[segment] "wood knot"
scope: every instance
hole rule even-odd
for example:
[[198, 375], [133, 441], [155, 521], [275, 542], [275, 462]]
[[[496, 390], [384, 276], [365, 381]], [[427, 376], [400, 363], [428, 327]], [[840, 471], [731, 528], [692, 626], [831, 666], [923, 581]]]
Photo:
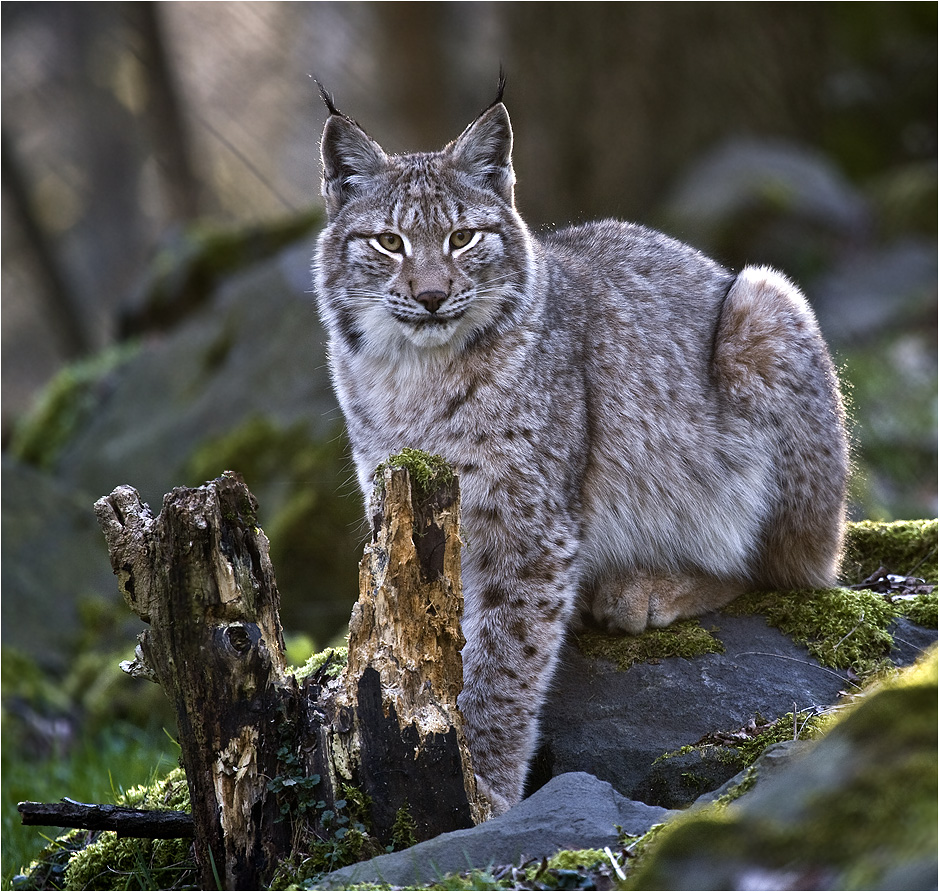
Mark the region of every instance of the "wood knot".
[[236, 654], [243, 657], [249, 653], [253, 645], [252, 637], [248, 630], [244, 625], [239, 623], [230, 625], [225, 631], [224, 636], [227, 643]]

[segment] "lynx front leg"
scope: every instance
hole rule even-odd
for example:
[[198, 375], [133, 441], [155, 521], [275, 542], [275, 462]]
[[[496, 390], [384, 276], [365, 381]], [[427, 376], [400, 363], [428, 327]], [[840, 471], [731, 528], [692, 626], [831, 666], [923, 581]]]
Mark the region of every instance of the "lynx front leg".
[[[464, 716], [475, 771], [484, 793], [491, 799], [495, 814], [502, 813], [521, 799], [527, 769], [536, 745], [539, 713], [551, 679], [575, 595], [569, 571], [558, 568], [558, 554], [543, 554], [540, 559], [520, 567], [514, 577], [485, 581], [475, 573], [477, 584], [467, 590], [467, 620], [464, 624], [467, 643], [463, 650], [464, 688], [458, 703]], [[572, 557], [561, 562], [573, 563]]]

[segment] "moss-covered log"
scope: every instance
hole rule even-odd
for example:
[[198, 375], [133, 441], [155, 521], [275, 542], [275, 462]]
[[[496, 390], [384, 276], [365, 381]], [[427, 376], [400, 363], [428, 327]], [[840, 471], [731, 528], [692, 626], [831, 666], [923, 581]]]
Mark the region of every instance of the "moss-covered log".
[[352, 616], [348, 667], [336, 679], [323, 669], [301, 680], [287, 672], [279, 616], [279, 599], [266, 538], [256, 523], [257, 504], [239, 476], [230, 473], [196, 489], [176, 489], [165, 497], [161, 514], [156, 519], [131, 487], [120, 487], [95, 505], [124, 599], [151, 628], [141, 634], [137, 660], [125, 669], [154, 677], [173, 700], [192, 803], [197, 858], [205, 887], [252, 888], [269, 879], [278, 862], [335, 831], [347, 799], [355, 799], [356, 819], [384, 844], [390, 843], [403, 813], [418, 840], [484, 820], [489, 810], [477, 793], [456, 699], [462, 687], [458, 481], [450, 473], [412, 484], [407, 467], [383, 467], [374, 498], [372, 539], [361, 565], [359, 599]]

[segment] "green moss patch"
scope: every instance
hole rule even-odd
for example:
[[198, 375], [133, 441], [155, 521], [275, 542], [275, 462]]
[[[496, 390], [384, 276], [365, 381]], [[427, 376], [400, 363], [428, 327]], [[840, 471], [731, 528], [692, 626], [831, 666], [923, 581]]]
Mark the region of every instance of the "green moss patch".
[[90, 419], [97, 405], [101, 388], [138, 350], [138, 343], [125, 343], [102, 351], [94, 356], [68, 365], [55, 375], [42, 391], [33, 408], [17, 424], [10, 443], [10, 452], [19, 460], [43, 470], [50, 470], [54, 468], [62, 451], [72, 438]]
[[672, 657], [692, 658], [709, 653], [724, 653], [724, 646], [711, 632], [703, 628], [698, 621], [693, 619], [675, 623], [665, 629], [650, 629], [636, 636], [613, 634], [591, 629], [584, 630], [576, 634], [575, 639], [578, 647], [585, 656], [614, 663], [619, 669], [624, 670], [637, 663], [653, 662]]
[[894, 640], [886, 629], [898, 614], [882, 595], [866, 591], [837, 589], [752, 593], [743, 595], [724, 609], [730, 615], [763, 614], [770, 625], [776, 627], [796, 641], [806, 645], [810, 653], [824, 665], [837, 669], [853, 669], [857, 672], [870, 672], [889, 654]]
[[337, 678], [346, 667], [348, 659], [348, 647], [330, 647], [309, 657], [305, 664], [293, 672], [299, 683], [308, 677], [324, 669], [324, 673], [327, 678]]
[[815, 714], [813, 710], [804, 710], [796, 713], [789, 713], [770, 723], [757, 727], [754, 733], [736, 742], [735, 747], [741, 757], [744, 766], [750, 767], [769, 746], [785, 741], [815, 739], [821, 736], [831, 726], [831, 713]]
[[939, 538], [939, 519], [882, 523], [867, 521], [847, 524], [844, 555], [841, 567], [842, 580], [847, 584], [860, 584], [881, 568], [898, 575], [919, 577], [933, 585], [939, 584], [939, 550], [936, 545]]
[[917, 595], [912, 601], [904, 602], [897, 602], [896, 606], [913, 622], [927, 628], [936, 628], [939, 623], [939, 599], [934, 591], [933, 593]]
[[432, 489], [452, 483], [454, 476], [454, 472], [450, 464], [440, 455], [406, 447], [399, 452], [391, 456], [376, 469], [375, 476], [376, 482], [381, 483], [385, 469], [404, 468], [409, 472], [412, 484], [421, 495], [427, 495]]
[[[108, 890], [130, 888], [130, 883], [137, 882], [139, 888], [162, 889], [191, 887], [198, 879], [190, 840], [178, 839], [159, 840], [131, 838], [119, 838], [115, 832], [73, 830], [54, 841], [30, 867], [28, 872], [30, 884], [27, 888], [55, 888]], [[126, 807], [190, 811], [188, 787], [183, 770], [179, 768], [151, 784], [135, 787], [115, 797], [115, 804]]]
[[[833, 588], [789, 592], [769, 592], [745, 594], [723, 610], [732, 615], [762, 613], [769, 623], [802, 644], [824, 665], [836, 669], [852, 669], [860, 674], [870, 673], [883, 666], [894, 642], [888, 628], [901, 615], [930, 629], [937, 625], [937, 595], [935, 591], [906, 598], [863, 590]], [[937, 536], [939, 520], [916, 520], [887, 523], [863, 522], [848, 524], [842, 572], [845, 583], [858, 585], [881, 571], [902, 576], [916, 576], [930, 585], [937, 585]]]
[[[582, 849], [580, 850], [562, 850], [547, 860], [546, 869], [569, 870], [574, 870], [594, 867], [607, 861], [607, 855], [603, 850], [595, 849]], [[534, 878], [537, 868], [528, 868], [529, 878]]]
[[[421, 888], [432, 890], [505, 890], [518, 889], [567, 890], [613, 888], [613, 869], [609, 858], [604, 851], [595, 849], [562, 850], [549, 858], [527, 862], [517, 867], [513, 865], [494, 866], [485, 870], [477, 869], [457, 875], [453, 874], [445, 876], [435, 883]], [[355, 890], [379, 887], [356, 886]]]

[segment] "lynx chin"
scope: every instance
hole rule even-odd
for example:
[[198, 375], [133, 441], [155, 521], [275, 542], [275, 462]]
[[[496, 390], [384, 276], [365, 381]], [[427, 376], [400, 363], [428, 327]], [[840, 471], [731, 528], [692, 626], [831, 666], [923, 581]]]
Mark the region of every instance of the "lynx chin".
[[519, 801], [537, 736], [538, 716], [566, 630], [572, 622], [587, 622], [631, 634], [720, 607], [747, 589], [820, 587], [833, 583], [841, 549], [848, 454], [838, 380], [812, 311], [801, 292], [778, 271], [753, 265], [733, 273], [687, 245], [636, 224], [605, 220], [534, 236], [515, 208], [511, 126], [500, 88], [497, 99], [442, 151], [390, 156], [323, 92], [330, 112], [322, 137], [322, 184], [329, 220], [317, 243], [315, 270], [318, 309], [328, 333], [332, 380], [348, 426], [358, 478], [367, 499], [376, 465], [406, 446], [441, 454], [459, 471], [468, 548], [464, 553], [464, 689], [460, 699], [477, 778], [499, 813]]

